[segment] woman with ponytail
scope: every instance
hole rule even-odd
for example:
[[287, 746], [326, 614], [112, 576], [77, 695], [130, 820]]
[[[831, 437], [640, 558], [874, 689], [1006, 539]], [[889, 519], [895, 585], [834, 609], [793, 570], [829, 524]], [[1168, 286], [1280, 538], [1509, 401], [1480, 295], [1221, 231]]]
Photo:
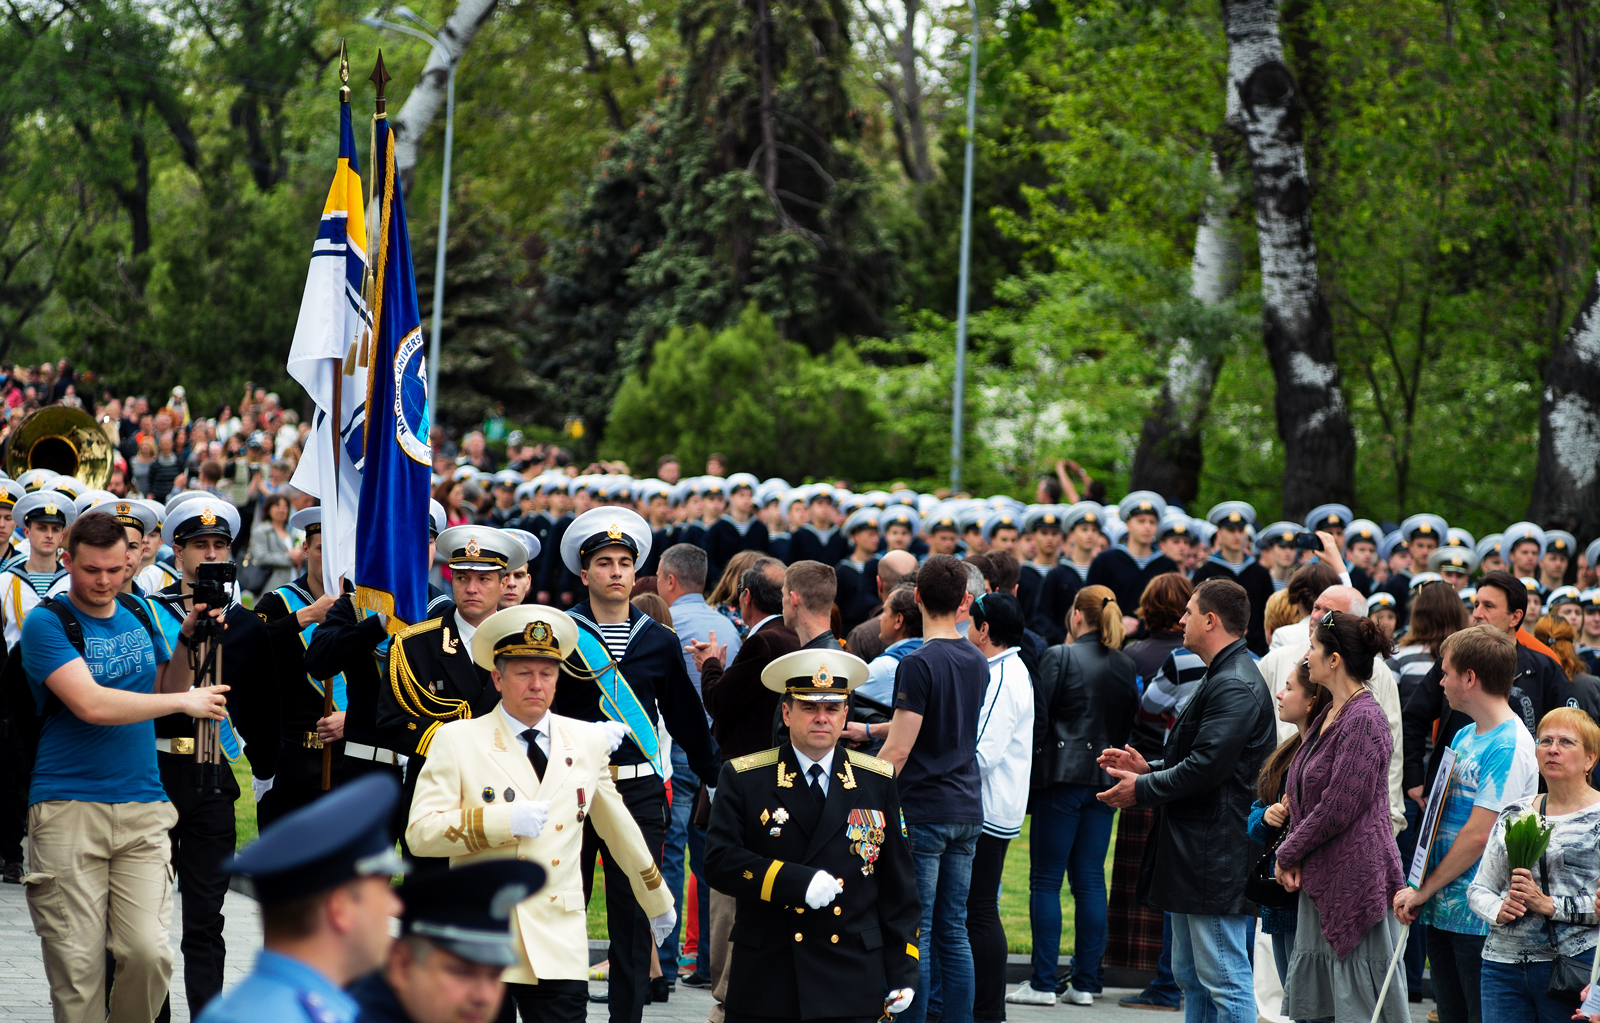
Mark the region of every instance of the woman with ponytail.
[[1404, 972], [1395, 974], [1377, 1018], [1373, 1014], [1388, 966], [1402, 933], [1389, 902], [1405, 881], [1390, 825], [1387, 780], [1392, 742], [1385, 715], [1369, 687], [1375, 660], [1390, 653], [1391, 643], [1370, 619], [1333, 610], [1311, 622], [1311, 644], [1306, 659], [1310, 681], [1326, 688], [1332, 697], [1329, 707], [1314, 720], [1288, 770], [1286, 794], [1289, 828], [1277, 851], [1277, 877], [1286, 890], [1300, 892], [1294, 947], [1286, 981], [1282, 1014], [1297, 1020], [1382, 1018], [1387, 1023], [1407, 1023], [1409, 1016]]
[[1062, 997], [1076, 1005], [1089, 1005], [1104, 986], [1102, 961], [1107, 941], [1107, 900], [1104, 868], [1115, 810], [1095, 797], [1113, 783], [1096, 761], [1102, 749], [1122, 747], [1129, 739], [1139, 700], [1134, 661], [1120, 649], [1125, 636], [1123, 613], [1110, 589], [1095, 584], [1077, 592], [1068, 620], [1069, 644], [1048, 648], [1041, 662], [1040, 681], [1044, 688], [1048, 720], [1043, 748], [1034, 752], [1045, 764], [1035, 775], [1030, 846], [1030, 915], [1033, 949], [1033, 977], [1006, 997], [1015, 1004], [1055, 1004], [1061, 925], [1060, 891], [1065, 873], [1075, 900], [1075, 942], [1073, 976]]

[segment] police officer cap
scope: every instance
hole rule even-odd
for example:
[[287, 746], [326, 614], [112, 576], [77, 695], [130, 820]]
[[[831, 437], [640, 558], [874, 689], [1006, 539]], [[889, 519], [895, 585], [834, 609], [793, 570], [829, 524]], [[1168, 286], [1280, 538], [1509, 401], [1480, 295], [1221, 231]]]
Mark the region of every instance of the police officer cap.
[[1167, 510], [1167, 504], [1161, 496], [1150, 491], [1136, 491], [1125, 496], [1118, 505], [1119, 518], [1126, 523], [1133, 515], [1146, 514], [1154, 516], [1158, 522]]
[[60, 475], [50, 485], [50, 489], [67, 494], [75, 500], [90, 489], [84, 482], [71, 475]]
[[502, 487], [514, 489], [524, 483], [521, 474], [513, 470], [507, 469], [496, 472], [492, 476], [492, 482], [495, 487]]
[[1551, 591], [1546, 602], [1546, 608], [1554, 608], [1564, 604], [1580, 605], [1582, 601], [1581, 595], [1575, 586], [1565, 585]]
[[114, 502], [122, 500], [108, 490], [87, 490], [75, 497], [74, 504], [79, 515], [106, 502]]
[[1348, 524], [1344, 530], [1344, 539], [1347, 549], [1352, 543], [1363, 542], [1370, 542], [1376, 547], [1381, 540], [1383, 534], [1380, 526], [1376, 523], [1369, 519], [1356, 519]]
[[1600, 537], [1598, 537], [1590, 543], [1585, 552], [1586, 561], [1590, 569], [1593, 570], [1597, 568], [1597, 561], [1600, 561]]
[[1378, 547], [1378, 557], [1386, 562], [1398, 549], [1404, 547], [1404, 538], [1398, 528], [1384, 536]]
[[26, 492], [31, 493], [44, 489], [49, 489], [60, 474], [48, 469], [31, 469], [20, 474], [16, 480]]
[[868, 673], [868, 664], [859, 657], [841, 650], [829, 649], [798, 650], [776, 658], [761, 672], [762, 685], [772, 691], [787, 695], [804, 702], [843, 702], [848, 700], [849, 693], [865, 681]]
[[158, 528], [160, 524], [155, 509], [151, 503], [137, 500], [113, 498], [113, 501], [96, 506], [94, 510], [112, 514], [122, 526], [139, 529], [141, 536], [147, 535]]
[[844, 523], [844, 531], [847, 536], [853, 536], [858, 530], [870, 528], [878, 529], [881, 512], [875, 507], [863, 507], [851, 513]]
[[496, 612], [479, 625], [471, 641], [471, 654], [475, 663], [485, 670], [493, 670], [496, 657], [540, 657], [563, 661], [577, 648], [579, 638], [575, 622], [565, 613], [553, 607], [537, 604], [513, 606]]
[[1432, 537], [1439, 544], [1444, 544], [1448, 531], [1448, 525], [1442, 517], [1429, 513], [1419, 513], [1409, 517], [1401, 523], [1399, 531], [1408, 543], [1418, 537]]
[[1194, 534], [1190, 518], [1179, 511], [1171, 510], [1161, 518], [1158, 528], [1158, 541], [1173, 537], [1191, 538]]
[[429, 523], [430, 537], [435, 537], [447, 528], [448, 517], [442, 504], [434, 499], [430, 499], [429, 506]]
[[231, 542], [239, 533], [240, 517], [236, 508], [227, 500], [208, 494], [204, 494], [170, 509], [163, 526], [163, 539], [166, 544], [181, 543], [205, 535], [221, 536]]
[[296, 511], [292, 514], [288, 523], [291, 528], [301, 530], [308, 539], [313, 535], [321, 533], [322, 527], [322, 506], [313, 506]]
[[1367, 598], [1367, 613], [1369, 617], [1378, 610], [1386, 609], [1398, 612], [1398, 603], [1395, 597], [1390, 592], [1379, 590]]
[[1430, 583], [1443, 581], [1442, 576], [1436, 572], [1429, 571], [1420, 573], [1412, 577], [1409, 583], [1408, 592], [1415, 594], [1422, 586]]
[[993, 543], [994, 533], [1003, 528], [1009, 528], [1020, 532], [1018, 517], [1009, 510], [994, 510], [980, 520], [980, 525], [982, 537], [985, 543]]
[[343, 785], [316, 801], [277, 820], [253, 842], [223, 864], [225, 871], [251, 877], [258, 902], [266, 906], [279, 905], [325, 892], [355, 878], [401, 874], [407, 867], [397, 854], [387, 823], [399, 796], [400, 785], [387, 774], [371, 773]]
[[527, 565], [527, 553], [522, 543], [502, 530], [488, 526], [467, 524], [449, 528], [438, 535], [437, 550], [447, 561], [452, 571], [512, 571]]
[[1533, 542], [1538, 546], [1542, 556], [1545, 543], [1545, 533], [1539, 526], [1531, 522], [1521, 521], [1507, 527], [1502, 536], [1502, 553], [1507, 559], [1521, 542]]
[[16, 522], [25, 525], [31, 522], [51, 522], [69, 527], [78, 515], [73, 499], [64, 493], [52, 490], [40, 490], [27, 495], [15, 505], [13, 512]]
[[0, 507], [12, 507], [26, 495], [26, 490], [16, 481], [8, 478], [0, 481]]
[[1253, 506], [1243, 501], [1225, 501], [1213, 506], [1207, 514], [1206, 519], [1209, 523], [1218, 527], [1229, 527], [1242, 528], [1248, 525], [1254, 525], [1256, 521], [1256, 513]]
[[1278, 521], [1266, 527], [1259, 532], [1256, 538], [1256, 545], [1258, 549], [1264, 551], [1272, 547], [1292, 545], [1296, 535], [1305, 531], [1299, 524], [1287, 521]]
[[1102, 530], [1105, 523], [1104, 509], [1095, 501], [1081, 501], [1070, 506], [1063, 512], [1062, 523], [1063, 531], [1069, 533], [1080, 524], [1088, 524]]
[[1453, 526], [1448, 528], [1446, 546], [1457, 546], [1475, 549], [1476, 541], [1472, 534], [1463, 528]]
[[511, 966], [518, 960], [512, 939], [511, 920], [518, 904], [538, 892], [546, 882], [546, 870], [534, 862], [517, 859], [502, 859], [411, 877], [396, 890], [405, 906], [401, 919], [402, 934], [424, 937], [442, 948], [472, 962], [495, 966]]
[[904, 525], [914, 537], [920, 529], [921, 520], [917, 511], [907, 505], [891, 506], [883, 511], [879, 519], [880, 529], [886, 532], [891, 525]]
[[1469, 575], [1477, 569], [1480, 560], [1475, 551], [1469, 548], [1457, 546], [1444, 546], [1433, 552], [1427, 560], [1427, 568], [1432, 572], [1451, 572]]
[[534, 534], [525, 530], [514, 528], [503, 528], [502, 532], [510, 536], [522, 544], [526, 552], [527, 563], [531, 563], [539, 554], [542, 548], [541, 542]]
[[1023, 520], [1023, 533], [1032, 533], [1042, 529], [1049, 530], [1061, 531], [1063, 527], [1063, 510], [1057, 505], [1037, 505], [1029, 508]]
[[574, 574], [581, 572], [588, 557], [606, 546], [620, 546], [632, 554], [636, 563], [647, 559], [652, 545], [652, 533], [647, 522], [635, 512], [625, 508], [606, 507], [592, 509], [577, 517], [569, 526], [562, 538], [561, 555], [564, 565]]
[[1318, 505], [1307, 516], [1304, 523], [1307, 530], [1335, 533], [1342, 531], [1354, 518], [1353, 513], [1349, 507], [1338, 503]]
[[1478, 540], [1474, 547], [1480, 562], [1491, 556], [1502, 556], [1503, 533], [1495, 533]]
[[1577, 552], [1577, 542], [1573, 534], [1562, 530], [1546, 530], [1543, 554], [1557, 553], [1570, 558]]
[[735, 491], [741, 488], [747, 488], [754, 494], [760, 483], [758, 479], [753, 474], [745, 472], [730, 474], [725, 483], [727, 492], [731, 495]]

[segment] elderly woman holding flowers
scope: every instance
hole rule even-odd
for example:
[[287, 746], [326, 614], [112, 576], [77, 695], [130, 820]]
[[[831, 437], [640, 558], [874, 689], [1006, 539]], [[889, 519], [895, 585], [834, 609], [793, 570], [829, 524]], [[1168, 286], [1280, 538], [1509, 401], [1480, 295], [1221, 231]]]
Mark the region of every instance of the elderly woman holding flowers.
[[1547, 994], [1557, 955], [1582, 965], [1583, 983], [1596, 946], [1596, 886], [1600, 879], [1600, 792], [1592, 786], [1592, 774], [1600, 754], [1600, 727], [1581, 709], [1562, 707], [1548, 712], [1540, 722], [1535, 753], [1549, 792], [1506, 806], [1496, 823], [1467, 896], [1472, 910], [1493, 925], [1484, 946], [1481, 991], [1484, 1018], [1501, 1023], [1570, 1020], [1575, 1003]]

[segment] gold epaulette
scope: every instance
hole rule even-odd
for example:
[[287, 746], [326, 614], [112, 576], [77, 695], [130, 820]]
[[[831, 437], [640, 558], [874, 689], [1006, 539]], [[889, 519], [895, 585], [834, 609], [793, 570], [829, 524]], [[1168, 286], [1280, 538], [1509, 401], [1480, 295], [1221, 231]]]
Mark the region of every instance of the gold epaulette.
[[409, 626], [394, 635], [393, 639], [401, 641], [412, 636], [424, 633], [441, 627], [444, 621], [443, 617], [435, 617]]
[[886, 777], [893, 777], [894, 771], [892, 764], [888, 761], [865, 754], [849, 748], [846, 752], [848, 762], [856, 766], [873, 771]]
[[767, 750], [734, 759], [729, 763], [739, 773], [768, 766], [778, 762], [780, 758], [780, 749], [776, 747]]

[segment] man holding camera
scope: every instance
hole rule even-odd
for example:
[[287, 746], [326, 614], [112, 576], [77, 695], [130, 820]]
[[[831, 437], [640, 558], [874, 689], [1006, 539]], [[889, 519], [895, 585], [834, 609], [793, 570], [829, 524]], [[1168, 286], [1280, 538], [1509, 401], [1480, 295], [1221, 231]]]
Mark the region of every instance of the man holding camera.
[[[199, 492], [168, 510], [162, 537], [172, 548], [182, 578], [156, 595], [157, 619], [177, 660], [197, 667], [197, 684], [227, 684], [229, 716], [220, 725], [221, 746], [228, 762], [246, 755], [252, 768], [254, 797], [258, 801], [271, 787], [279, 755], [279, 708], [272, 643], [260, 618], [234, 600], [236, 567], [231, 563], [231, 544], [239, 529], [239, 512], [226, 499]], [[237, 845], [234, 804], [241, 793], [228, 763], [204, 764], [196, 756], [197, 733], [193, 720], [178, 713], [155, 720], [157, 758], [162, 784], [179, 818], [169, 834], [173, 862], [181, 887], [186, 999], [191, 1018], [222, 990], [225, 953], [222, 908], [229, 880], [221, 864]], [[221, 621], [187, 639], [178, 629], [196, 605], [224, 609]], [[207, 648], [219, 644], [214, 675], [205, 675]]]

